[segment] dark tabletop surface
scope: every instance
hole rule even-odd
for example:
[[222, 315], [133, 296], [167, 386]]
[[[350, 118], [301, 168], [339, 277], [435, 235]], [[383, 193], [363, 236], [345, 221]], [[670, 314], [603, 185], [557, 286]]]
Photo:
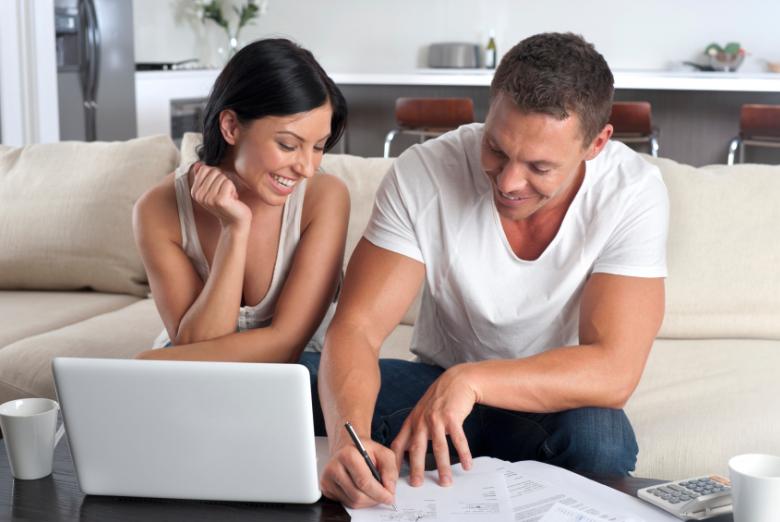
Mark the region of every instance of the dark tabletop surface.
[[[349, 516], [340, 504], [324, 499], [312, 505], [270, 504], [232, 502], [193, 501], [114, 497], [86, 496], [79, 490], [66, 440], [56, 448], [53, 474], [42, 479], [30, 481], [14, 480], [11, 475], [3, 441], [0, 445], [0, 520], [10, 522], [37, 520], [50, 522], [65, 521], [184, 521], [260, 521], [265, 520], [277, 522], [348, 521]], [[628, 494], [635, 495], [637, 489], [662, 482], [658, 480], [629, 477], [612, 479], [590, 476], [595, 480]], [[710, 520], [720, 522], [732, 521], [731, 514]]]

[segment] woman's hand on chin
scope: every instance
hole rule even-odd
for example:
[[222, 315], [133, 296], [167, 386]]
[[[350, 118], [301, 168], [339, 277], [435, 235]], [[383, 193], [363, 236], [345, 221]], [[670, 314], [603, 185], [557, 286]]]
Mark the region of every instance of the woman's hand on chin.
[[248, 227], [251, 222], [252, 215], [251, 209], [239, 199], [237, 186], [227, 173], [217, 167], [212, 167], [198, 162], [193, 165], [194, 176], [191, 191], [193, 200], [217, 218], [224, 227]]

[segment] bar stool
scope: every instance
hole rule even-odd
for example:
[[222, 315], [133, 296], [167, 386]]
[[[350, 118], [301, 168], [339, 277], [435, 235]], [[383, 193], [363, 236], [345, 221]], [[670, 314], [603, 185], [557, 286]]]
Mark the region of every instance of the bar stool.
[[658, 130], [652, 126], [651, 113], [651, 104], [647, 102], [614, 102], [609, 122], [614, 128], [613, 139], [626, 143], [648, 143], [650, 147], [651, 156], [658, 157]]
[[735, 154], [739, 149], [739, 162], [744, 163], [745, 145], [780, 148], [780, 105], [746, 104], [741, 106], [740, 117], [740, 132], [729, 144], [727, 164], [734, 165]]
[[386, 136], [384, 144], [384, 158], [390, 157], [390, 145], [397, 134], [409, 134], [419, 136], [421, 144], [427, 138], [435, 137], [462, 125], [474, 122], [474, 114], [473, 101], [469, 98], [397, 98], [395, 104], [395, 117], [398, 127], [390, 131]]

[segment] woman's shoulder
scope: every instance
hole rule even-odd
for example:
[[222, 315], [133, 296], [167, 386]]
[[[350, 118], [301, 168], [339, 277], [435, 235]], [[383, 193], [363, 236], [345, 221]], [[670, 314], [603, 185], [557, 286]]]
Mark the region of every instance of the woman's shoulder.
[[350, 203], [349, 191], [344, 181], [337, 176], [325, 173], [318, 173], [307, 181], [306, 192], [303, 207], [303, 221], [307, 222], [324, 214], [344, 215], [345, 220], [349, 213]]
[[133, 213], [134, 227], [153, 228], [165, 233], [179, 231], [179, 225], [178, 206], [176, 198], [175, 177], [175, 172], [166, 176], [146, 191], [137, 201], [134, 206]]
[[337, 176], [323, 172], [316, 175], [309, 179], [307, 183], [305, 203], [317, 204], [323, 201], [336, 200], [349, 200], [349, 193], [346, 183]]

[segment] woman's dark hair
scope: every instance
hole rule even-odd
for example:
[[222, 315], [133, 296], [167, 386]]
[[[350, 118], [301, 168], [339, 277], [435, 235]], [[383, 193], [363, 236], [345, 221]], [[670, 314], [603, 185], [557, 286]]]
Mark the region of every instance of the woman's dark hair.
[[343, 134], [347, 116], [346, 100], [337, 86], [328, 76], [309, 51], [286, 39], [266, 39], [253, 42], [242, 48], [226, 65], [217, 78], [211, 91], [204, 111], [203, 124], [203, 144], [197, 149], [199, 159], [208, 165], [219, 165], [229, 148], [221, 133], [219, 117], [222, 111], [228, 109], [233, 110], [242, 124], [267, 116], [284, 116], [309, 111], [329, 102], [333, 111], [330, 135], [325, 145], [325, 151], [330, 150]]

